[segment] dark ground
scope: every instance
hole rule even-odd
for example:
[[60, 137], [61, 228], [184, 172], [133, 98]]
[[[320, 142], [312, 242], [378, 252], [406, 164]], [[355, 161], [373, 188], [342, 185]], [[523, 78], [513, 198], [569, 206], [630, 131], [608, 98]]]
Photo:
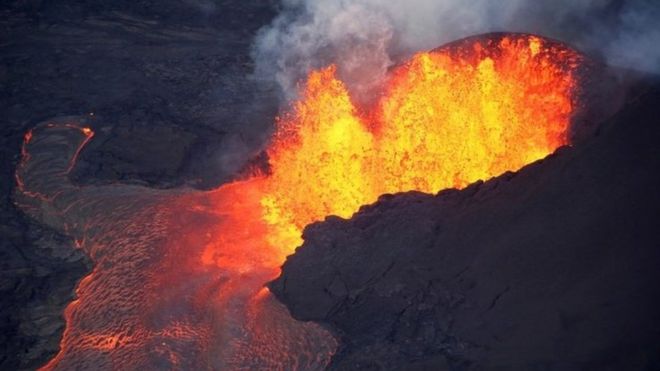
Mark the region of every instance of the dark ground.
[[32, 369], [44, 363], [57, 351], [63, 325], [62, 310], [71, 299], [74, 285], [90, 268], [85, 256], [73, 249], [69, 239], [22, 216], [11, 200], [14, 179], [13, 175], [24, 133], [38, 122], [60, 116], [87, 115], [97, 137], [81, 155], [74, 178], [82, 182], [135, 182], [164, 187], [186, 184], [197, 187], [210, 187], [231, 177], [251, 155], [258, 152], [268, 134], [278, 102], [273, 89], [262, 83], [258, 84], [247, 78], [251, 70], [250, 47], [256, 30], [269, 22], [275, 13], [274, 2], [224, 1], [221, 8], [206, 0], [176, 1], [26, 1], [4, 1], [0, 8], [0, 116], [0, 298], [0, 369]]
[[271, 284], [271, 289], [289, 308], [295, 318], [323, 323], [341, 335], [342, 347], [333, 360], [332, 369], [399, 370], [422, 369], [443, 370], [660, 370], [660, 174], [660, 77], [647, 77], [636, 89], [642, 95], [631, 94], [620, 112], [600, 125], [594, 136], [514, 173], [474, 184], [462, 191], [446, 190], [434, 196], [414, 192], [383, 197], [348, 220], [332, 217], [308, 227], [304, 233], [305, 243], [285, 263], [282, 276]]

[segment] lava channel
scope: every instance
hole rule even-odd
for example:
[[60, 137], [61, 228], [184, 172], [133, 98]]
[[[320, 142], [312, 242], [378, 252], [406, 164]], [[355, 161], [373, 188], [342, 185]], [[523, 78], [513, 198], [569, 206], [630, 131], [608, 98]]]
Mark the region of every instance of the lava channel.
[[315, 324], [295, 321], [263, 285], [277, 276], [282, 262], [301, 244], [303, 227], [331, 215], [348, 218], [363, 205], [375, 202], [380, 195], [414, 190], [433, 194], [445, 188], [462, 188], [475, 181], [515, 171], [569, 143], [569, 131], [577, 106], [578, 76], [583, 57], [561, 43], [525, 34], [493, 34], [459, 41], [433, 51], [420, 53], [392, 70], [377, 103], [365, 108], [355, 104], [333, 65], [310, 73], [297, 101], [277, 121], [277, 129], [268, 150], [270, 170], [207, 192], [186, 189], [156, 190], [132, 185], [76, 186], [67, 178], [78, 154], [93, 132], [70, 123], [38, 126], [26, 136], [22, 160], [17, 169], [17, 202], [30, 215], [71, 235], [94, 262], [94, 270], [80, 282], [76, 290], [77, 298], [65, 310], [66, 327], [59, 352], [43, 369], [127, 369], [146, 368], [207, 369], [324, 369], [338, 344], [331, 334]]

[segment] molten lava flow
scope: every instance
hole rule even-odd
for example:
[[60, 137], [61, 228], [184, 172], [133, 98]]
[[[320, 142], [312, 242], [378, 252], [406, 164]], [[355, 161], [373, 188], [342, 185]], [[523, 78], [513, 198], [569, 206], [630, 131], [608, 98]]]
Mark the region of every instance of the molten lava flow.
[[298, 102], [278, 122], [276, 134], [268, 151], [271, 173], [232, 183], [209, 192], [186, 190], [158, 190], [122, 185], [83, 187], [67, 183], [69, 174], [82, 147], [94, 134], [90, 129], [65, 126], [47, 126], [26, 134], [23, 157], [16, 174], [23, 209], [71, 235], [95, 263], [94, 271], [77, 286], [77, 298], [65, 311], [67, 326], [62, 339], [60, 353], [43, 369], [132, 369], [136, 368], [215, 369], [323, 369], [337, 345], [330, 334], [313, 324], [295, 321], [262, 285], [276, 276], [283, 260], [301, 241], [301, 232], [306, 225], [330, 215], [349, 217], [363, 205], [374, 202], [381, 194], [416, 190], [433, 193], [518, 169], [568, 143], [568, 130], [574, 106], [580, 55], [557, 43], [528, 35], [491, 35], [463, 40], [433, 51], [419, 54], [393, 70], [380, 98], [370, 107], [356, 106], [333, 66], [312, 72]]
[[272, 173], [267, 182], [261, 203], [264, 209], [264, 219], [270, 227], [268, 241], [286, 255], [301, 242], [301, 231], [305, 225], [331, 215], [349, 217], [362, 205], [374, 202], [380, 194], [416, 190], [431, 193], [450, 187], [460, 188], [480, 179], [487, 179], [542, 158], [568, 142], [567, 133], [574, 106], [575, 76], [580, 59], [578, 54], [556, 43], [527, 35], [510, 35], [501, 38], [465, 40], [437, 50], [418, 54], [392, 72], [383, 96], [375, 107], [367, 111], [353, 105], [345, 85], [338, 80], [333, 66], [311, 73], [301, 99], [293, 105], [293, 110], [278, 121], [278, 129], [272, 146], [268, 151]]

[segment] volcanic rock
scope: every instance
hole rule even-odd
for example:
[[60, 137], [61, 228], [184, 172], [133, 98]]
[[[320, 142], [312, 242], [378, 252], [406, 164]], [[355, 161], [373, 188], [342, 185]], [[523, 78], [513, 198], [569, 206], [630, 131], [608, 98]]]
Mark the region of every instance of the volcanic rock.
[[660, 261], [660, 145], [660, 80], [653, 76], [637, 87], [645, 93], [629, 99], [618, 113], [601, 124], [593, 136], [573, 147], [562, 148], [554, 154], [515, 173], [508, 173], [485, 182], [478, 182], [461, 191], [445, 190], [436, 195], [412, 193], [382, 196], [375, 204], [364, 207], [349, 220], [332, 217], [306, 228], [303, 245], [284, 264], [281, 276], [269, 285], [273, 293], [287, 305], [295, 319], [324, 323], [341, 337], [342, 346], [331, 364], [331, 369], [408, 370], [412, 369], [487, 370], [629, 370], [654, 369], [660, 364], [660, 275], [658, 268]]

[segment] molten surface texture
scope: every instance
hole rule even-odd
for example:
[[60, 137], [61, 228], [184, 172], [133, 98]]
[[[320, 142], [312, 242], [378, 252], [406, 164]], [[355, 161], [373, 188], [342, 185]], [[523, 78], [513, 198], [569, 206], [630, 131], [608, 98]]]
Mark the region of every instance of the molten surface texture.
[[94, 133], [67, 123], [45, 126], [25, 137], [23, 160], [17, 172], [18, 200], [27, 211], [54, 227], [65, 230], [92, 259], [96, 269], [78, 285], [77, 298], [65, 311], [67, 323], [59, 354], [47, 365], [46, 369], [153, 367], [195, 368], [324, 368], [336, 345], [330, 334], [315, 325], [295, 322], [262, 285], [277, 276], [281, 262], [301, 243], [301, 232], [306, 225], [332, 215], [347, 217], [382, 194], [415, 190], [434, 193], [446, 187], [458, 187], [520, 168], [549, 154], [567, 142], [568, 129], [575, 106], [576, 75], [580, 56], [560, 44], [525, 34], [467, 39], [415, 57], [393, 70], [379, 98], [370, 106], [356, 106], [332, 66], [312, 73], [292, 110], [279, 119], [277, 131], [268, 152], [271, 171], [206, 192], [186, 190], [158, 191], [134, 186], [76, 187], [67, 178], [82, 147]]
[[[273, 298], [263, 286], [276, 272], [275, 266], [262, 267], [257, 261], [260, 250], [251, 241], [249, 232], [256, 233], [247, 223], [235, 225], [235, 214], [249, 216], [253, 209], [249, 193], [236, 194], [235, 187], [227, 186], [212, 192], [185, 190], [155, 190], [137, 186], [117, 185], [79, 187], [67, 181], [68, 174], [82, 145], [94, 134], [69, 122], [39, 125], [25, 137], [24, 156], [16, 175], [19, 191], [17, 201], [25, 211], [52, 227], [65, 231], [94, 263], [94, 270], [80, 282], [76, 290], [77, 298], [65, 309], [66, 328], [57, 355], [43, 369], [255, 369], [323, 369], [335, 348], [335, 340], [317, 325], [294, 321], [283, 306]], [[225, 248], [220, 255], [246, 264], [216, 266], [203, 264], [205, 248], [210, 241]], [[239, 241], [245, 249], [241, 252], [235, 249]]]

